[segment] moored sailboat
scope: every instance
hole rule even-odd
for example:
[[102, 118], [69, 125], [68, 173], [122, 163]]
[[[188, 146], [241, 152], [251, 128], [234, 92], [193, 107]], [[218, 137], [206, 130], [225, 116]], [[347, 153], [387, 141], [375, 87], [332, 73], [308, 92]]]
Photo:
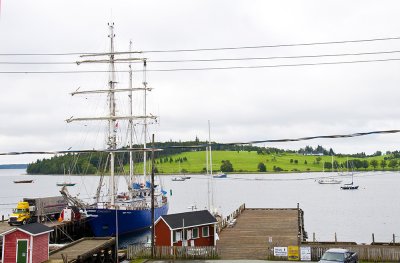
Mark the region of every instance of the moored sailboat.
[[[142, 120], [146, 139], [147, 125], [147, 119], [155, 119], [155, 117], [146, 113], [146, 92], [150, 90], [147, 86], [147, 82], [143, 80], [143, 88], [132, 88], [132, 72], [131, 65], [129, 70], [130, 78], [130, 84], [129, 88], [123, 89], [117, 89], [115, 75], [114, 28], [113, 24], [109, 24], [110, 34], [110, 52], [102, 54], [93, 54], [93, 56], [108, 56], [106, 60], [110, 66], [109, 88], [105, 90], [89, 91], [76, 91], [72, 95], [80, 94], [101, 93], [108, 94], [109, 116], [88, 118], [69, 118], [67, 122], [77, 121], [98, 120], [108, 121], [108, 135], [107, 140], [109, 169], [104, 169], [110, 173], [110, 181], [107, 194], [102, 196], [100, 194], [103, 186], [104, 174], [101, 175], [95, 198], [95, 203], [84, 206], [86, 213], [89, 218], [88, 222], [93, 232], [96, 237], [121, 235], [127, 233], [150, 227], [152, 223], [152, 219], [156, 220], [159, 217], [168, 213], [168, 200], [166, 196], [166, 192], [162, 190], [160, 184], [156, 184], [147, 180], [145, 176], [141, 178], [133, 175], [133, 146], [132, 142], [133, 120]], [[130, 167], [129, 182], [127, 186], [128, 192], [118, 194], [117, 178], [116, 171], [117, 134], [118, 120], [127, 120], [130, 132], [130, 139], [128, 147]], [[127, 116], [117, 116], [115, 92], [129, 92], [130, 104], [130, 114]], [[132, 110], [132, 91], [144, 91], [144, 114], [140, 116], [134, 116]], [[144, 139], [143, 147], [140, 152], [143, 152], [143, 164], [144, 176], [146, 173], [146, 152], [153, 150], [146, 147], [146, 140]], [[154, 218], [152, 218], [152, 192], [154, 195]], [[70, 201], [83, 204], [74, 197], [68, 196]], [[97, 62], [94, 60], [82, 61], [78, 63], [93, 62]], [[131, 59], [134, 60], [142, 60], [146, 66], [146, 59]], [[63, 187], [64, 195], [68, 195], [68, 192]]]

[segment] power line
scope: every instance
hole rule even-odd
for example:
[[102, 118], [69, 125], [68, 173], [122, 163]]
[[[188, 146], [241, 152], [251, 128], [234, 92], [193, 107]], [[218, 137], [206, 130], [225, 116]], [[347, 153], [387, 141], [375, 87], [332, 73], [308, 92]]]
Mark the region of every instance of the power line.
[[[170, 60], [155, 60], [147, 59], [147, 62], [156, 63], [175, 63], [198, 62], [207, 62], [230, 61], [235, 61], [258, 60], [262, 60], [285, 59], [293, 59], [314, 58], [331, 57], [354, 56], [370, 55], [387, 54], [391, 54], [400, 53], [400, 50], [395, 50], [391, 51], [386, 51], [366, 52], [350, 53], [328, 54], [307, 55], [289, 56], [282, 56], [260, 57], [255, 57], [233, 58], [223, 58], [201, 59], [192, 59]], [[0, 64], [31, 65], [50, 65], [52, 64], [61, 65], [78, 64], [75, 62], [20, 62], [4, 61], [0, 61]], [[116, 59], [115, 63], [141, 63], [143, 62], [131, 61], [119, 61]], [[105, 60], [104, 61], [100, 61], [97, 63], [108, 63], [110, 62]]]
[[[249, 66], [240, 66], [218, 67], [212, 67], [190, 68], [184, 68], [162, 69], [148, 69], [147, 72], [164, 72], [187, 71], [195, 71], [218, 70], [246, 69], [269, 68], [292, 67], [314, 66], [323, 65], [353, 64], [358, 63], [386, 62], [391, 61], [399, 61], [400, 58], [391, 58], [387, 59], [382, 59], [360, 60], [347, 61], [327, 62], [306, 63], [292, 64], [263, 65]], [[113, 71], [105, 70], [84, 70], [80, 71], [0, 71], [0, 74], [72, 74], [95, 73], [108, 73], [112, 72], [119, 73], [126, 73], [130, 71], [126, 70], [117, 70]], [[133, 70], [133, 72], [143, 72], [143, 70]]]
[[[160, 50], [148, 50], [142, 51], [139, 53], [165, 53], [188, 52], [210, 51], [231, 50], [250, 49], [273, 48], [283, 47], [304, 46], [324, 45], [335, 44], [357, 43], [368, 42], [399, 40], [400, 37], [386, 37], [384, 38], [375, 38], [369, 39], [349, 40], [333, 41], [321, 42], [298, 43], [286, 44], [264, 45], [247, 46], [231, 47], [204, 48], [190, 49], [182, 49]], [[0, 56], [59, 56], [82, 55], [107, 55], [112, 53], [94, 52], [68, 52], [64, 53], [0, 53]], [[136, 50], [131, 52], [115, 52], [112, 54], [118, 55], [134, 53], [138, 53]]]
[[266, 45], [252, 46], [231, 47], [211, 48], [188, 49], [165, 50], [154, 50], [142, 51], [142, 53], [157, 53], [178, 52], [186, 52], [209, 51], [230, 50], [245, 49], [249, 49], [272, 48], [282, 47], [305, 46], [322, 45], [335, 44], [342, 44], [351, 43], [370, 42], [380, 41], [395, 40], [399, 40], [400, 37], [389, 37], [385, 38], [378, 38], [370, 39], [352, 40], [335, 41], [321, 42], [301, 43], [287, 44]]
[[331, 139], [348, 138], [365, 136], [379, 134], [391, 134], [400, 133], [400, 130], [381, 130], [379, 131], [361, 132], [349, 134], [327, 135], [322, 135], [306, 137], [296, 138], [278, 139], [274, 139], [256, 140], [244, 142], [220, 143], [214, 143], [197, 145], [183, 146], [176, 145], [170, 146], [161, 147], [153, 148], [122, 148], [114, 150], [93, 150], [71, 150], [49, 151], [34, 151], [12, 152], [0, 153], [0, 156], [7, 155], [17, 155], [40, 154], [56, 154], [79, 153], [89, 153], [112, 152], [118, 152], [141, 151], [159, 151], [163, 150], [168, 149], [204, 148], [208, 146], [221, 146], [244, 145], [266, 143], [292, 142], [313, 140], [316, 139]]

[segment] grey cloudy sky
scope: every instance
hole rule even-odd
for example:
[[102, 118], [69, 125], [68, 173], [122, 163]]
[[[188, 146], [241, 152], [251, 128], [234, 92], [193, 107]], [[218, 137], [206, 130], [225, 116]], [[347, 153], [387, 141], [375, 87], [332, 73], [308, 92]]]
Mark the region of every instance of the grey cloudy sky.
[[[116, 46], [117, 51], [126, 51], [131, 39], [135, 50], [161, 50], [251, 46], [400, 37], [400, 3], [396, 1], [210, 1], [114, 1], [91, 0], [82, 1], [26, 0], [2, 0], [0, 23], [0, 53], [39, 53], [102, 52], [108, 49], [107, 22], [115, 22]], [[149, 103], [151, 112], [160, 116], [160, 123], [152, 128], [157, 140], [193, 140], [196, 136], [204, 140], [207, 136], [207, 119], [212, 123], [212, 140], [220, 142], [245, 141], [268, 139], [293, 138], [318, 135], [341, 134], [400, 128], [399, 106], [400, 61], [312, 66], [201, 71], [148, 72], [147, 80], [153, 89]], [[106, 88], [108, 77], [105, 73], [77, 74], [0, 74], [0, 152], [78, 149], [100, 147], [104, 140], [101, 134], [104, 129], [97, 124], [66, 124], [64, 120], [72, 116], [101, 115], [102, 98], [98, 96], [72, 97], [68, 94], [79, 87], [84, 90]], [[183, 63], [152, 63], [151, 60], [235, 58], [355, 53], [400, 50], [400, 40], [370, 42], [222, 51], [166, 53], [147, 53], [142, 55], [149, 59], [148, 69], [158, 69], [270, 65], [400, 58], [400, 54], [315, 58]], [[296, 149], [309, 145], [315, 146], [319, 144], [343, 153], [386, 151], [398, 149], [399, 134], [336, 140], [318, 140], [306, 142], [264, 145]], [[20, 65], [0, 64], [0, 71], [34, 71], [107, 70], [107, 65]], [[71, 62], [79, 60], [79, 56], [1, 56], [0, 61], [39, 62]], [[38, 156], [0, 157], [0, 163], [18, 163], [35, 160]], [[118, 78], [120, 87], [127, 87], [127, 73], [119, 73]], [[142, 80], [142, 74], [136, 73], [134, 82], [137, 87]], [[120, 64], [117, 69], [126, 70], [127, 64]], [[142, 65], [135, 64], [134, 68], [140, 70]]]

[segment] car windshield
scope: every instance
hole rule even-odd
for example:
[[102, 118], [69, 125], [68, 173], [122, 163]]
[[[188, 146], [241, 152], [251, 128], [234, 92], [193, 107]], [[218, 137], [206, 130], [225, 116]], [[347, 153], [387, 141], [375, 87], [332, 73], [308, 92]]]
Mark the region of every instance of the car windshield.
[[322, 260], [332, 261], [336, 261], [343, 262], [344, 260], [344, 255], [345, 254], [341, 253], [325, 252], [321, 259]]

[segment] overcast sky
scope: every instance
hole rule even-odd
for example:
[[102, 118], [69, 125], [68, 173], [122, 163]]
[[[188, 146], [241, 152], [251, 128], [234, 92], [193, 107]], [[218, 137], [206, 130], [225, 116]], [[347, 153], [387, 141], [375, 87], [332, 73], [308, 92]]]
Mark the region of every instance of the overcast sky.
[[[400, 40], [350, 43], [215, 51], [164, 53], [145, 53], [141, 55], [149, 60], [147, 78], [148, 85], [154, 89], [149, 96], [149, 112], [160, 116], [159, 123], [152, 128], [157, 140], [193, 140], [197, 135], [202, 141], [208, 137], [207, 119], [211, 121], [212, 140], [219, 142], [247, 141], [269, 139], [293, 138], [319, 135], [342, 134], [379, 130], [400, 129], [399, 106], [400, 61], [247, 69], [159, 72], [150, 70], [160, 69], [274, 65], [400, 58], [400, 53], [354, 56], [310, 58], [178, 63], [160, 63], [151, 61], [164, 60], [273, 57], [394, 51], [400, 51]], [[109, 47], [107, 22], [115, 22], [116, 51], [127, 51], [131, 39], [135, 50], [144, 51], [273, 45], [400, 37], [400, 3], [396, 1], [264, 1], [167, 1], [71, 0], [65, 1], [43, 0], [2, 0], [0, 20], [0, 54], [106, 52]], [[104, 128], [95, 123], [78, 123], [66, 124], [64, 120], [72, 116], [79, 117], [104, 114], [103, 106], [104, 98], [98, 95], [92, 96], [71, 97], [69, 93], [79, 88], [83, 90], [106, 88], [108, 73], [53, 74], [2, 74], [0, 76], [0, 152], [19, 151], [35, 151], [101, 148]], [[389, 135], [376, 135], [360, 138], [313, 141], [262, 145], [290, 149], [321, 145], [341, 153], [372, 152], [399, 149], [399, 134]], [[52, 64], [30, 65], [0, 64], [0, 71], [51, 71], [108, 70], [107, 65], [56, 65]], [[13, 56], [0, 56], [0, 62], [72, 62], [80, 60], [79, 56]], [[32, 161], [41, 156], [0, 157], [0, 163], [20, 163]], [[119, 73], [117, 77], [121, 88], [128, 86], [127, 73]], [[134, 87], [141, 86], [142, 73], [137, 71], [134, 75]], [[119, 98], [119, 114], [126, 106]], [[118, 64], [117, 69], [128, 70], [127, 64]], [[133, 64], [134, 70], [142, 70], [141, 64]]]

